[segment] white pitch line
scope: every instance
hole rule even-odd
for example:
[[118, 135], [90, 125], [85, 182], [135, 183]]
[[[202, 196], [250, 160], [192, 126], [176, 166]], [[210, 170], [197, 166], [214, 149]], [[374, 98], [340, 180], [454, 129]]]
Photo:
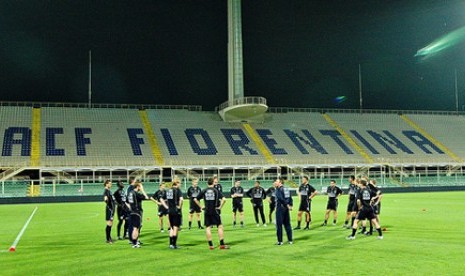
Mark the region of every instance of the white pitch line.
[[33, 217], [36, 212], [38, 208], [39, 207], [35, 207], [35, 208], [30, 216], [21, 230], [13, 243], [9, 249], [10, 252], [14, 252], [16, 249], [16, 247], [25, 231]]

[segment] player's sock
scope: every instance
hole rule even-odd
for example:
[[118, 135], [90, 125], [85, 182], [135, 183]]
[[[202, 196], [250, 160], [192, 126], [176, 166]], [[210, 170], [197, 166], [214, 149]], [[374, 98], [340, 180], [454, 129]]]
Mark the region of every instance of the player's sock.
[[120, 220], [119, 221], [117, 225], [117, 234], [118, 238], [121, 237], [121, 229], [123, 222], [124, 221]]
[[233, 225], [235, 226], [236, 225], [236, 221], [233, 221]]
[[346, 219], [344, 223], [344, 225], [347, 225], [348, 224], [348, 220]]
[[327, 220], [324, 220], [324, 224], [327, 224]]
[[192, 221], [189, 221], [189, 225], [188, 228], [190, 229], [192, 225]]
[[128, 224], [126, 220], [125, 221], [123, 229], [125, 230], [123, 230], [124, 232], [124, 237], [130, 236], [126, 233], [128, 233]]
[[201, 227], [201, 223], [202, 222], [198, 221], [198, 227], [201, 228], [202, 226]]
[[380, 237], [381, 236], [383, 235], [381, 229], [382, 228], [378, 228], [376, 229]]
[[173, 245], [174, 240], [173, 237], [170, 236], [169, 239], [169, 245]]
[[173, 236], [173, 245], [176, 246], [177, 244], [177, 235], [175, 236]]
[[243, 220], [242, 222], [241, 220], [240, 225], [243, 226], [244, 224]]
[[106, 237], [107, 241], [110, 241], [111, 239], [111, 226], [108, 226], [107, 224], [106, 229]]
[[300, 228], [301, 224], [301, 221], [298, 221], [297, 224], [297, 228]]
[[352, 217], [351, 221], [351, 225], [355, 224], [354, 223], [355, 217]]
[[333, 220], [333, 224], [336, 224], [338, 222], [335, 220]]
[[362, 229], [362, 233], [365, 233], [366, 231], [366, 227], [365, 225]]
[[213, 246], [213, 242], [212, 241], [208, 241], [209, 246], [212, 247]]
[[306, 224], [306, 228], [309, 228], [310, 221], [307, 221]]
[[373, 225], [371, 221], [370, 222], [370, 228], [369, 233], [372, 234], [373, 232]]
[[352, 231], [352, 235], [350, 236], [355, 236], [357, 228], [356, 230], [356, 228], [354, 229], [353, 227]]
[[220, 239], [220, 245], [225, 245], [224, 242], [223, 238], [221, 241]]

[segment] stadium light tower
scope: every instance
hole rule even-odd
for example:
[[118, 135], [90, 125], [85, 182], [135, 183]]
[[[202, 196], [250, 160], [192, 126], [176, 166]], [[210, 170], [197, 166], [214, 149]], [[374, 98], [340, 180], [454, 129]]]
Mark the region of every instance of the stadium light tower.
[[262, 97], [244, 97], [243, 65], [242, 44], [242, 29], [241, 6], [241, 0], [228, 0], [228, 101], [222, 104], [218, 107], [219, 113], [223, 120], [230, 122], [246, 121], [255, 122], [263, 122], [264, 114], [268, 108], [266, 104], [266, 99]]

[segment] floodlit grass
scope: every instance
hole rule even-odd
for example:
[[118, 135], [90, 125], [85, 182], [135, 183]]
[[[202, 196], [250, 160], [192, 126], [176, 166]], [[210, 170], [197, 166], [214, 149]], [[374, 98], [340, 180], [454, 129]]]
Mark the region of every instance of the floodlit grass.
[[[465, 240], [463, 233], [464, 225], [465, 193], [461, 192], [384, 194], [381, 222], [387, 229], [384, 240], [358, 235], [355, 241], [344, 240], [350, 231], [342, 228], [347, 197], [342, 197], [340, 201], [340, 217], [337, 226], [321, 227], [327, 197], [319, 196], [313, 200], [313, 222], [311, 231], [294, 231], [295, 245], [274, 246], [276, 241], [274, 225], [256, 228], [249, 201], [245, 200], [246, 228], [231, 228], [231, 200], [226, 203], [222, 216], [225, 227], [225, 241], [232, 246], [230, 250], [208, 250], [204, 230], [184, 228], [180, 233], [178, 242], [180, 250], [168, 250], [168, 234], [158, 232], [155, 203], [144, 202], [145, 217], [141, 240], [145, 243], [141, 249], [132, 249], [126, 240], [109, 245], [104, 242], [104, 203], [92, 203], [39, 204], [37, 212], [14, 252], [0, 252], [1, 275], [56, 274], [78, 275], [101, 274], [111, 274], [115, 275], [136, 274], [225, 275], [274, 275], [285, 273], [290, 275], [331, 274], [381, 274], [395, 275], [402, 274], [425, 275], [462, 275], [465, 270], [463, 259]], [[0, 226], [0, 250], [7, 251], [36, 205], [0, 205], [0, 215], [2, 222]], [[187, 227], [187, 202], [184, 203], [184, 223]], [[292, 225], [296, 225], [296, 209], [292, 213]], [[214, 242], [217, 247], [219, 242], [215, 237]], [[115, 226], [112, 237], [116, 238]]]

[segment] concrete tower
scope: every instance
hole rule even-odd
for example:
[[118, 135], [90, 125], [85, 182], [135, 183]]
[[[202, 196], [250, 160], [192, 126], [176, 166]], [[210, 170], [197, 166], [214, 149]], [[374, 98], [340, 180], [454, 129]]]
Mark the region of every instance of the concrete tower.
[[244, 97], [243, 65], [242, 42], [242, 35], [241, 0], [228, 0], [228, 101], [222, 104], [218, 107], [220, 116], [226, 121], [233, 122], [248, 121], [255, 122], [259, 122], [263, 121], [263, 114], [267, 111], [266, 99], [262, 97]]

